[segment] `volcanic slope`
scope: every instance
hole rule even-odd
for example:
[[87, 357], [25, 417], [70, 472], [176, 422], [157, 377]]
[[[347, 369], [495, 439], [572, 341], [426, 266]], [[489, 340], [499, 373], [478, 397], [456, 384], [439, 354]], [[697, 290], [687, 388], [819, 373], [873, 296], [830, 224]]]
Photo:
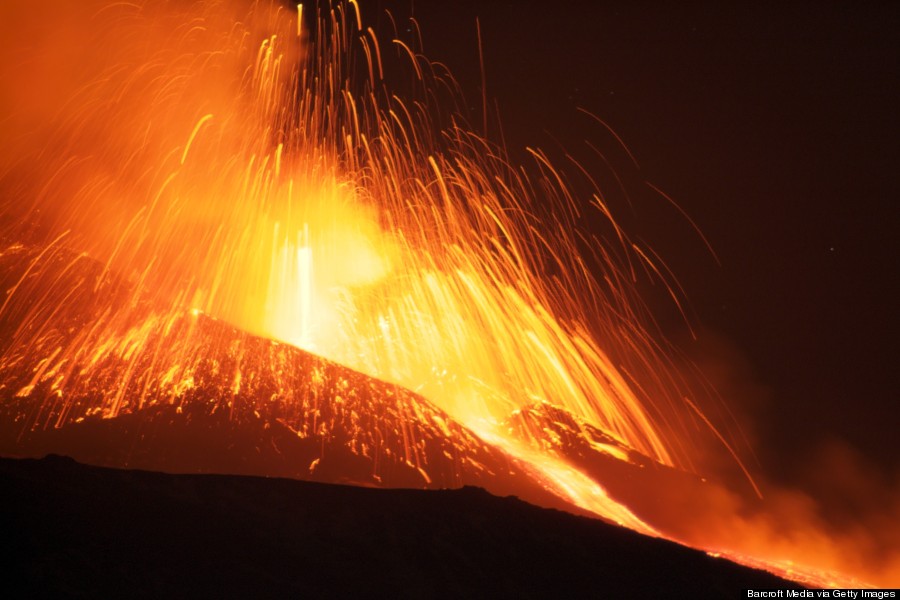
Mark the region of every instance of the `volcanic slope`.
[[[691, 538], [698, 528], [692, 513], [714, 510], [714, 502], [724, 493], [734, 493], [716, 482], [711, 482], [695, 474], [667, 466], [651, 459], [629, 447], [600, 429], [576, 417], [561, 407], [543, 402], [532, 404], [514, 412], [504, 423], [511, 433], [545, 455], [557, 457], [574, 466], [594, 480], [600, 482], [611, 497], [627, 506], [633, 513], [658, 530], [676, 539], [701, 543]], [[747, 508], [758, 504], [748, 500]]]
[[0, 459], [0, 493], [5, 501], [0, 520], [10, 552], [3, 564], [6, 590], [28, 590], [31, 594], [148, 597], [312, 597], [350, 595], [372, 597], [566, 597], [572, 596], [734, 598], [747, 588], [796, 587], [767, 573], [749, 569], [664, 540], [651, 538], [597, 520], [535, 507], [512, 497], [500, 498], [471, 487], [442, 491], [369, 489], [281, 479], [211, 475], [176, 475], [89, 467], [53, 455], [42, 460]]
[[62, 248], [6, 244], [0, 255], [0, 289], [6, 290], [6, 302], [0, 315], [0, 454], [34, 458], [56, 452], [90, 464], [183, 473], [253, 474], [369, 486], [439, 488], [478, 485], [499, 494], [515, 494], [541, 505], [577, 510], [544, 489], [525, 474], [515, 459], [484, 441], [422, 397], [403, 388], [376, 380], [294, 347], [246, 333], [190, 309], [159, 311], [139, 299], [133, 288], [110, 275], [100, 263]]

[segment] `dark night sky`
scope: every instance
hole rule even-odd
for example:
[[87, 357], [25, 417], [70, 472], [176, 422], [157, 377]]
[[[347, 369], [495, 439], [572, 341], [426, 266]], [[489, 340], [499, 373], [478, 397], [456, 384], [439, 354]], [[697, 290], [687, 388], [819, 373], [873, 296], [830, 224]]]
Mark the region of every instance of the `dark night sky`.
[[[751, 416], [757, 436], [755, 446], [765, 470], [776, 478], [791, 478], [825, 441], [843, 440], [889, 471], [896, 471], [897, 389], [897, 221], [900, 72], [900, 3], [799, 3], [788, 6], [708, 2], [684, 7], [658, 2], [474, 2], [433, 3], [384, 0], [362, 4], [365, 19], [379, 22], [379, 7], [391, 8], [400, 23], [413, 9], [422, 29], [426, 56], [450, 65], [480, 120], [480, 80], [475, 19], [480, 18], [489, 98], [497, 102], [510, 152], [527, 145], [552, 148], [557, 142], [582, 158], [587, 138], [602, 149], [624, 180], [633, 204], [611, 192], [609, 202], [632, 235], [646, 241], [664, 257], [686, 289], [701, 336], [693, 343], [664, 300], [649, 296], [671, 338], [702, 363], [726, 353], [734, 371], [722, 391], [737, 413]], [[645, 179], [666, 192], [694, 219], [722, 260], [718, 266], [691, 227], [670, 205], [641, 183]], [[641, 166], [635, 171], [607, 133], [577, 111], [578, 106], [597, 114], [621, 136]]]

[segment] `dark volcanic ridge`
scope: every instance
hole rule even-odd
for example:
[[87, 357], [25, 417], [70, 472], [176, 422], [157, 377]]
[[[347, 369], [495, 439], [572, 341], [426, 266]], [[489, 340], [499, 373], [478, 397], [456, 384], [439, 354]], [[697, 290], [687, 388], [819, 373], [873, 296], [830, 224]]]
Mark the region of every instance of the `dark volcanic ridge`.
[[651, 538], [595, 520], [533, 506], [512, 497], [499, 498], [472, 487], [440, 491], [371, 489], [282, 479], [210, 475], [178, 475], [88, 467], [56, 455], [41, 459], [0, 459], [0, 495], [4, 500], [0, 518], [9, 552], [4, 564], [6, 590], [53, 596], [204, 597], [265, 597], [359, 595], [370, 597], [564, 597], [568, 596], [734, 598], [745, 588], [796, 587], [787, 581], [663, 540]]

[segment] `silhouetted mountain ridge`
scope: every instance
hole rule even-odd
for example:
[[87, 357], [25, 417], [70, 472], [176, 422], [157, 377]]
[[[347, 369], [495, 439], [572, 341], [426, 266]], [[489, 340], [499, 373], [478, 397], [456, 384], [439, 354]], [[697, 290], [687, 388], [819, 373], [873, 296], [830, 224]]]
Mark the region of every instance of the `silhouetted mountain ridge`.
[[755, 571], [664, 540], [650, 538], [596, 520], [532, 506], [514, 497], [499, 498], [473, 486], [452, 490], [375, 489], [246, 476], [178, 475], [90, 467], [56, 455], [41, 459], [0, 459], [0, 489], [5, 505], [0, 517], [11, 556], [3, 563], [8, 589], [40, 595], [159, 597], [262, 597], [359, 595], [385, 597], [563, 597], [588, 593], [609, 597], [684, 597], [735, 598], [743, 588], [783, 587], [792, 585], [764, 572]]

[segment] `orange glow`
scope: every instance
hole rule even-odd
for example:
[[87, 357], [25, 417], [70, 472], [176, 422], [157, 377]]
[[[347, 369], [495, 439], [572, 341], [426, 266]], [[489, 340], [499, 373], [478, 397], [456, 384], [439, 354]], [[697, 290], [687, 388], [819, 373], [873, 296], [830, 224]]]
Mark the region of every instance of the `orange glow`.
[[[626, 463], [635, 452], [653, 464], [691, 470], [692, 450], [686, 426], [697, 412], [662, 343], [651, 336], [651, 320], [635, 291], [636, 269], [659, 273], [651, 253], [629, 240], [613, 220], [598, 190], [586, 204], [571, 195], [564, 175], [537, 149], [527, 170], [508, 162], [502, 149], [467, 129], [462, 118], [435, 106], [430, 91], [453, 81], [399, 39], [382, 45], [363, 24], [355, 1], [315, 15], [318, 40], [312, 44], [302, 22], [311, 10], [286, 11], [256, 1], [247, 12], [234, 3], [215, 0], [184, 9], [178, 2], [58, 3], [54, 28], [16, 6], [0, 7], [0, 20], [17, 33], [4, 42], [3, 80], [2, 121], [12, 123], [12, 143], [0, 152], [4, 251], [0, 260], [29, 260], [25, 273], [8, 285], [0, 316], [13, 325], [0, 348], [0, 377], [6, 387], [24, 367], [30, 375], [2, 397], [34, 400], [13, 416], [24, 431], [132, 414], [149, 406], [186, 406], [213, 378], [233, 399], [262, 389], [263, 372], [275, 382], [253, 411], [272, 414], [300, 438], [326, 426], [292, 418], [292, 406], [315, 412], [315, 401], [295, 399], [285, 374], [294, 369], [286, 352], [274, 350], [258, 369], [242, 368], [243, 343], [208, 337], [207, 317], [292, 345], [426, 398], [439, 410], [431, 420], [458, 452], [475, 453], [480, 442], [499, 449], [544, 489], [575, 506], [644, 533], [661, 536], [660, 529], [608, 494], [604, 483], [566, 459], [550, 427], [535, 419], [522, 429], [509, 428], [509, 416], [543, 403], [563, 411], [594, 450]], [[405, 101], [386, 90], [380, 75], [388, 59], [408, 62], [422, 96]], [[40, 279], [62, 260], [64, 273], [76, 271], [88, 256], [103, 270], [69, 290]], [[821, 581], [815, 564], [786, 572], [781, 561], [744, 558], [739, 546], [716, 551], [802, 579]], [[579, 231], [580, 213], [591, 210], [608, 218], [616, 234], [612, 242]], [[430, 485], [433, 477], [416, 441], [403, 429], [404, 460]], [[353, 451], [369, 457], [373, 440], [349, 417], [359, 431]], [[64, 331], [76, 310], [88, 315], [77, 331]], [[218, 345], [227, 345], [228, 369], [211, 352]], [[311, 475], [319, 466], [318, 458], [303, 466]], [[765, 555], [768, 547], [752, 547], [754, 556]], [[23, 244], [45, 248], [29, 255]], [[584, 257], [585, 239], [595, 256]]]

